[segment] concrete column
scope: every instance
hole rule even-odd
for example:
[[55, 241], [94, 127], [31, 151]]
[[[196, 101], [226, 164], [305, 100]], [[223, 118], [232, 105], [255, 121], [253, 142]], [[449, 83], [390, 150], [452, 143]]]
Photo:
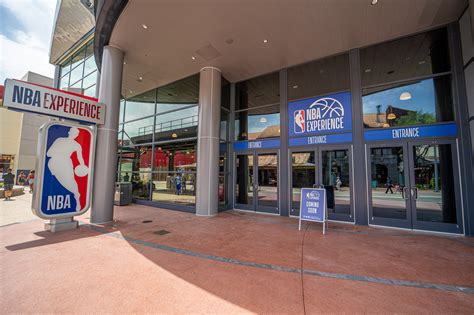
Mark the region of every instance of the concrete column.
[[122, 80], [122, 71], [124, 54], [120, 49], [110, 46], [105, 46], [103, 50], [102, 66], [100, 73], [100, 86], [98, 94], [98, 100], [106, 105], [106, 115], [104, 124], [98, 126], [97, 135], [95, 164], [93, 190], [91, 214], [91, 223], [105, 223], [113, 220], [115, 182], [117, 170], [117, 142]]
[[209, 216], [215, 215], [218, 211], [218, 186], [219, 164], [219, 139], [220, 117], [221, 95], [221, 71], [213, 67], [203, 67], [200, 72], [199, 109], [198, 143], [197, 146], [197, 164], [196, 215]]

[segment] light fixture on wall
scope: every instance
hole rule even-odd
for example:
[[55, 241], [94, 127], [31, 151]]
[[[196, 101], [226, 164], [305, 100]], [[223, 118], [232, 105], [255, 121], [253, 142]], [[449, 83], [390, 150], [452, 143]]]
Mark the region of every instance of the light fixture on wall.
[[400, 94], [400, 98], [398, 99], [403, 100], [408, 100], [412, 98], [412, 95], [408, 92], [404, 92]]

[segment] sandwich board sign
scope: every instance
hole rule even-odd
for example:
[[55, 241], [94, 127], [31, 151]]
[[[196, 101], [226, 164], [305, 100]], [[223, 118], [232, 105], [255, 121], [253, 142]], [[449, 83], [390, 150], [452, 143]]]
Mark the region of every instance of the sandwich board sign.
[[36, 189], [33, 196], [33, 212], [41, 218], [54, 220], [69, 218], [69, 220], [65, 220], [55, 223], [71, 223], [77, 226], [77, 222], [72, 221], [72, 217], [83, 214], [90, 208], [94, 166], [95, 142], [96, 131], [94, 126], [79, 125], [67, 122], [52, 121], [43, 125], [40, 129], [35, 181]]
[[325, 234], [325, 229], [327, 218], [327, 210], [326, 189], [322, 188], [301, 188], [300, 205], [299, 230], [301, 230], [301, 221], [323, 222], [323, 234]]

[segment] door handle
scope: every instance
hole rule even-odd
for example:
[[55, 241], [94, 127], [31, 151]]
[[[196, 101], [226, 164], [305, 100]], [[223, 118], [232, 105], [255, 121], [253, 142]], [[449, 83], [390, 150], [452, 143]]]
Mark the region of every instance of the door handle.
[[412, 195], [416, 201], [417, 197], [418, 199], [418, 188], [414, 188], [413, 190], [412, 188]]
[[407, 191], [405, 191], [409, 189], [408, 187], [404, 187], [402, 190], [402, 198], [406, 200], [410, 198], [407, 196]]

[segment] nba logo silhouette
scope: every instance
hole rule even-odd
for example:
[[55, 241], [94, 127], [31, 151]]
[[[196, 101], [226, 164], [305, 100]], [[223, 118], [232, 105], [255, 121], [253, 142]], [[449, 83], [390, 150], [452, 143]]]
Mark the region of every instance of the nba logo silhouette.
[[294, 113], [294, 132], [297, 133], [304, 133], [305, 131], [305, 111], [303, 110], [296, 110]]
[[70, 216], [82, 214], [89, 209], [91, 191], [95, 138], [95, 131], [94, 127], [83, 126], [62, 122], [51, 122], [44, 125], [40, 131], [41, 144], [37, 180], [37, 192], [35, 192], [35, 213], [42, 218], [53, 218]]

